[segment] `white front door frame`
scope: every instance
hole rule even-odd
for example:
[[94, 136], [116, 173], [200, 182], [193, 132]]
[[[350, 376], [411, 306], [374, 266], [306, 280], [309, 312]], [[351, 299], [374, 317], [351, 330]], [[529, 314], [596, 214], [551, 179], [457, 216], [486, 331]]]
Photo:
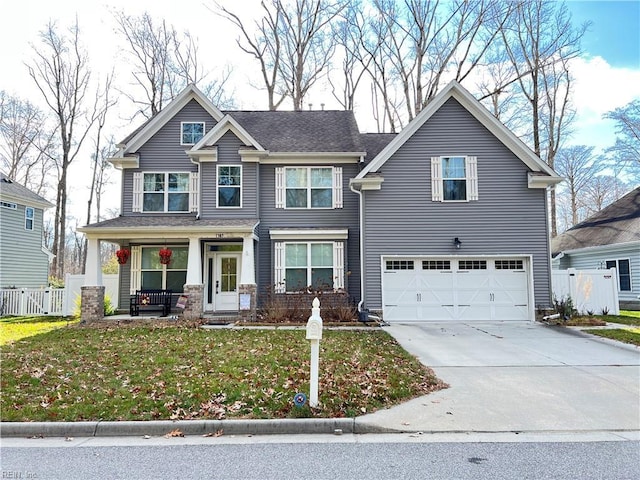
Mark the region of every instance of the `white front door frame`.
[[237, 311], [239, 303], [239, 288], [242, 271], [242, 251], [209, 251], [208, 247], [212, 244], [205, 244], [204, 263], [203, 267], [204, 277], [204, 310], [209, 312], [224, 311]]

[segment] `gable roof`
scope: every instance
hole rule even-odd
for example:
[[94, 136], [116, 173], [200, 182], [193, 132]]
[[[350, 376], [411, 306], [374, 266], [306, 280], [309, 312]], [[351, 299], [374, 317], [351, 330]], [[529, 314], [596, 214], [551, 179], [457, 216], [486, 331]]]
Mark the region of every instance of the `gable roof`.
[[250, 146], [259, 151], [264, 151], [265, 149], [261, 146], [259, 142], [254, 139], [252, 135], [245, 130], [231, 115], [226, 114], [198, 143], [194, 145], [188, 153], [197, 155], [198, 151], [214, 145], [226, 132], [230, 131], [243, 142], [245, 146]]
[[364, 154], [364, 148], [361, 140], [358, 126], [352, 111], [321, 110], [305, 111], [226, 111], [266, 150], [272, 152], [293, 153], [298, 152], [353, 153]]
[[117, 146], [121, 149], [117, 154], [121, 157], [128, 153], [135, 152], [156, 133], [183, 108], [192, 100], [196, 101], [218, 122], [223, 116], [222, 112], [193, 84], [189, 84], [184, 90], [163, 109], [137, 129]]
[[426, 106], [367, 166], [356, 178], [359, 179], [365, 177], [368, 173], [378, 172], [382, 165], [434, 115], [448, 99], [453, 98], [458, 102], [508, 148], [532, 171], [542, 175], [544, 179], [539, 179], [535, 181], [546, 181], [549, 185], [558, 183], [563, 180], [512, 132], [490, 113], [487, 109], [456, 81], [452, 81], [438, 94]]
[[640, 186], [575, 226], [551, 240], [552, 257], [562, 252], [592, 247], [627, 243], [632, 242], [640, 242]]
[[20, 203], [45, 209], [53, 206], [54, 205], [44, 198], [20, 184], [13, 181], [7, 177], [4, 173], [0, 172], [0, 197], [4, 200], [10, 200], [16, 203]]

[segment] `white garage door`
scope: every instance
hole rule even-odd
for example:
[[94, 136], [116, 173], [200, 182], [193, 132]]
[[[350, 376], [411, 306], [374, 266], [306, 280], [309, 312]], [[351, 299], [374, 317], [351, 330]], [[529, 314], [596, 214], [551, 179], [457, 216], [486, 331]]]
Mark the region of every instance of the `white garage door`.
[[422, 258], [410, 258], [406, 259], [388, 258], [383, 260], [382, 286], [384, 321], [436, 321], [451, 320], [474, 321], [499, 320], [529, 320], [529, 299], [527, 258], [440, 258], [436, 259]]

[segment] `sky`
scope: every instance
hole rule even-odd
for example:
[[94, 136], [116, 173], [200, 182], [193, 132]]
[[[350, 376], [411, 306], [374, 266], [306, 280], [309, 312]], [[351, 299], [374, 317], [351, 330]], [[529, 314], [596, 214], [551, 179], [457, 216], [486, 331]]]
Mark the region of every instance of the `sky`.
[[[265, 93], [251, 87], [261, 83], [257, 65], [235, 45], [237, 34], [230, 24], [213, 13], [213, 0], [182, 0], [178, 2], [164, 2], [155, 0], [24, 0], [13, 2], [6, 0], [0, 5], [0, 44], [4, 46], [1, 54], [0, 89], [42, 105], [42, 99], [24, 65], [33, 57], [32, 44], [37, 43], [39, 33], [51, 18], [61, 26], [70, 26], [77, 15], [95, 75], [105, 75], [113, 65], [123, 66], [122, 57], [123, 46], [115, 32], [110, 9], [125, 10], [127, 14], [136, 15], [148, 11], [153, 17], [164, 17], [179, 30], [189, 29], [200, 40], [200, 53], [214, 76], [227, 66], [233, 68], [233, 87], [238, 109], [266, 109]], [[577, 112], [570, 144], [594, 145], [597, 152], [616, 142], [613, 122], [602, 119], [603, 114], [640, 97], [640, 0], [617, 1], [595, 0], [569, 0], [566, 5], [576, 23], [592, 22], [582, 41], [584, 54], [573, 62], [572, 69], [575, 78], [573, 99]], [[259, 0], [219, 0], [223, 4], [244, 17], [260, 13]], [[133, 128], [123, 114], [114, 116], [111, 127], [119, 141]], [[328, 110], [339, 107], [328, 91], [318, 91], [307, 102], [313, 102], [316, 108], [323, 102]], [[365, 104], [356, 109], [356, 116], [362, 131], [374, 131]], [[76, 187], [69, 210], [82, 212], [86, 202], [84, 189]], [[72, 172], [82, 176], [80, 160], [76, 160], [78, 165], [72, 165]], [[119, 196], [117, 190], [112, 198]], [[78, 213], [80, 219], [86, 214]]]

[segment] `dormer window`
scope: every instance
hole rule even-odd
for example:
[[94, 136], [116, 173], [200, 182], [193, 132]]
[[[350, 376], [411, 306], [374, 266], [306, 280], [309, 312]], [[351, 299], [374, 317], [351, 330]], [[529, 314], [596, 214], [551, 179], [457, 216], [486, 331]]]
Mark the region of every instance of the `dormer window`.
[[191, 145], [195, 144], [203, 138], [205, 130], [205, 122], [181, 122], [181, 145]]

